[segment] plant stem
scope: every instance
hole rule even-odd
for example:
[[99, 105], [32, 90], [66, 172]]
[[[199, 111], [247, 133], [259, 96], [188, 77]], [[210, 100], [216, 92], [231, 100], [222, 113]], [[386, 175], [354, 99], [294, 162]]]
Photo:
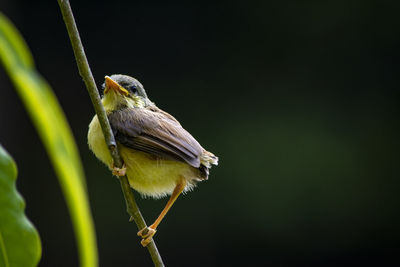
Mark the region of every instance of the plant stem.
[[[57, 0], [64, 20], [76, 59], [79, 72], [84, 81], [102, 129], [106, 143], [108, 146], [115, 166], [120, 168], [123, 166], [123, 162], [119, 154], [117, 145], [106, 114], [103, 106], [92, 74], [89, 66], [79, 34], [70, 5], [68, 0]], [[138, 207], [126, 176], [124, 176], [119, 178], [121, 186], [126, 203], [128, 213], [135, 222], [139, 230], [147, 227]], [[147, 246], [149, 252], [155, 266], [164, 266], [162, 260], [155, 243], [153, 239]]]

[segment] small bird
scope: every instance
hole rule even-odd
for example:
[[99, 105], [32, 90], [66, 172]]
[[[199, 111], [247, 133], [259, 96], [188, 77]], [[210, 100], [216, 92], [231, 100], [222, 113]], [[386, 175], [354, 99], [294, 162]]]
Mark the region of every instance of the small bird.
[[160, 198], [171, 194], [170, 198], [162, 212], [152, 225], [139, 231], [138, 235], [142, 237], [141, 245], [146, 246], [150, 243], [159, 224], [180, 194], [190, 190], [200, 181], [208, 179], [210, 165], [218, 165], [218, 157], [204, 149], [189, 132], [188, 133], [173, 116], [160, 109], [148, 98], [143, 86], [138, 80], [126, 75], [116, 74], [109, 76], [105, 76], [105, 81], [102, 86], [104, 90], [102, 101], [115, 137], [120, 154], [125, 164], [122, 168], [115, 168], [96, 114], [89, 125], [88, 138], [88, 143], [95, 156], [108, 166], [114, 175], [119, 176], [127, 175], [130, 186], [144, 196]]

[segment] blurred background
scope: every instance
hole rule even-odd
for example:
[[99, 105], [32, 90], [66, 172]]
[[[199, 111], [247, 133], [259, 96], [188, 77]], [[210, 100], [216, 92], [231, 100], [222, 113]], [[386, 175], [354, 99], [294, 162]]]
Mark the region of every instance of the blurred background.
[[[220, 165], [211, 170], [210, 179], [179, 199], [161, 225], [155, 239], [167, 266], [352, 266], [357, 265], [394, 266], [399, 263], [400, 220], [399, 213], [400, 196], [399, 191], [400, 75], [400, 1], [174, 1], [114, 1], [110, 2], [100, 1], [72, 1], [72, 6], [96, 83], [100, 86], [106, 74], [123, 73], [136, 77], [143, 83], [149, 96], [158, 106], [174, 115], [205, 147], [220, 157]], [[90, 198], [97, 234], [101, 266], [151, 266], [150, 256], [140, 245], [136, 227], [129, 223], [119, 183], [87, 148], [87, 127], [94, 113], [88, 94], [78, 73], [65, 27], [56, 1], [1, 0], [0, 8], [15, 24], [25, 38], [35, 58], [37, 67], [53, 88], [67, 116], [77, 142], [85, 168]], [[40, 266], [78, 266], [78, 258], [70, 220], [58, 183], [43, 147], [5, 72], [0, 69], [0, 143], [14, 156], [19, 168], [18, 186], [27, 203], [26, 212], [40, 232], [43, 245], [43, 254]], [[156, 218], [167, 200], [142, 199], [136, 194], [142, 212], [149, 224]]]

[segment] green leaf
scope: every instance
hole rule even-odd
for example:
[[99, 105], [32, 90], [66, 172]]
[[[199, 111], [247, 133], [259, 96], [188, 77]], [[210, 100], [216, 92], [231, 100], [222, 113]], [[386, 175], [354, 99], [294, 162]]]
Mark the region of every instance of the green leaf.
[[96, 241], [95, 236], [94, 226], [91, 214], [83, 171], [77, 148], [70, 129], [62, 110], [53, 92], [47, 83], [34, 68], [32, 57], [29, 50], [21, 36], [5, 16], [0, 13], [0, 58], [16, 88], [18, 93], [24, 104], [36, 128], [49, 155], [55, 170], [65, 197], [71, 216], [79, 249], [81, 266], [97, 266], [98, 262]]
[[41, 245], [39, 235], [35, 228], [24, 214], [25, 203], [22, 197], [17, 191], [16, 186], [17, 169], [13, 160], [0, 144], [0, 266], [8, 267], [19, 266], [37, 266], [41, 256]]

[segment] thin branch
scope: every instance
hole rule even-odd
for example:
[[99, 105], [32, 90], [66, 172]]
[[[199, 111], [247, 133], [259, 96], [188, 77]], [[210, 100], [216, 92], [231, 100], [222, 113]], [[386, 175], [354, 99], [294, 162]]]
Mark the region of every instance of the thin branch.
[[[111, 155], [114, 161], [114, 166], [121, 168], [123, 163], [118, 151], [113, 133], [110, 126], [106, 113], [103, 106], [92, 74], [80, 38], [70, 5], [68, 0], [57, 0], [69, 35], [79, 71], [80, 74], [84, 81], [100, 123], [106, 142], [110, 150]], [[138, 228], [141, 229], [147, 227], [138, 207], [126, 176], [124, 176], [119, 178], [126, 204], [128, 213], [135, 222]], [[155, 266], [164, 266], [162, 260], [155, 243], [153, 239], [147, 246], [149, 252]]]

